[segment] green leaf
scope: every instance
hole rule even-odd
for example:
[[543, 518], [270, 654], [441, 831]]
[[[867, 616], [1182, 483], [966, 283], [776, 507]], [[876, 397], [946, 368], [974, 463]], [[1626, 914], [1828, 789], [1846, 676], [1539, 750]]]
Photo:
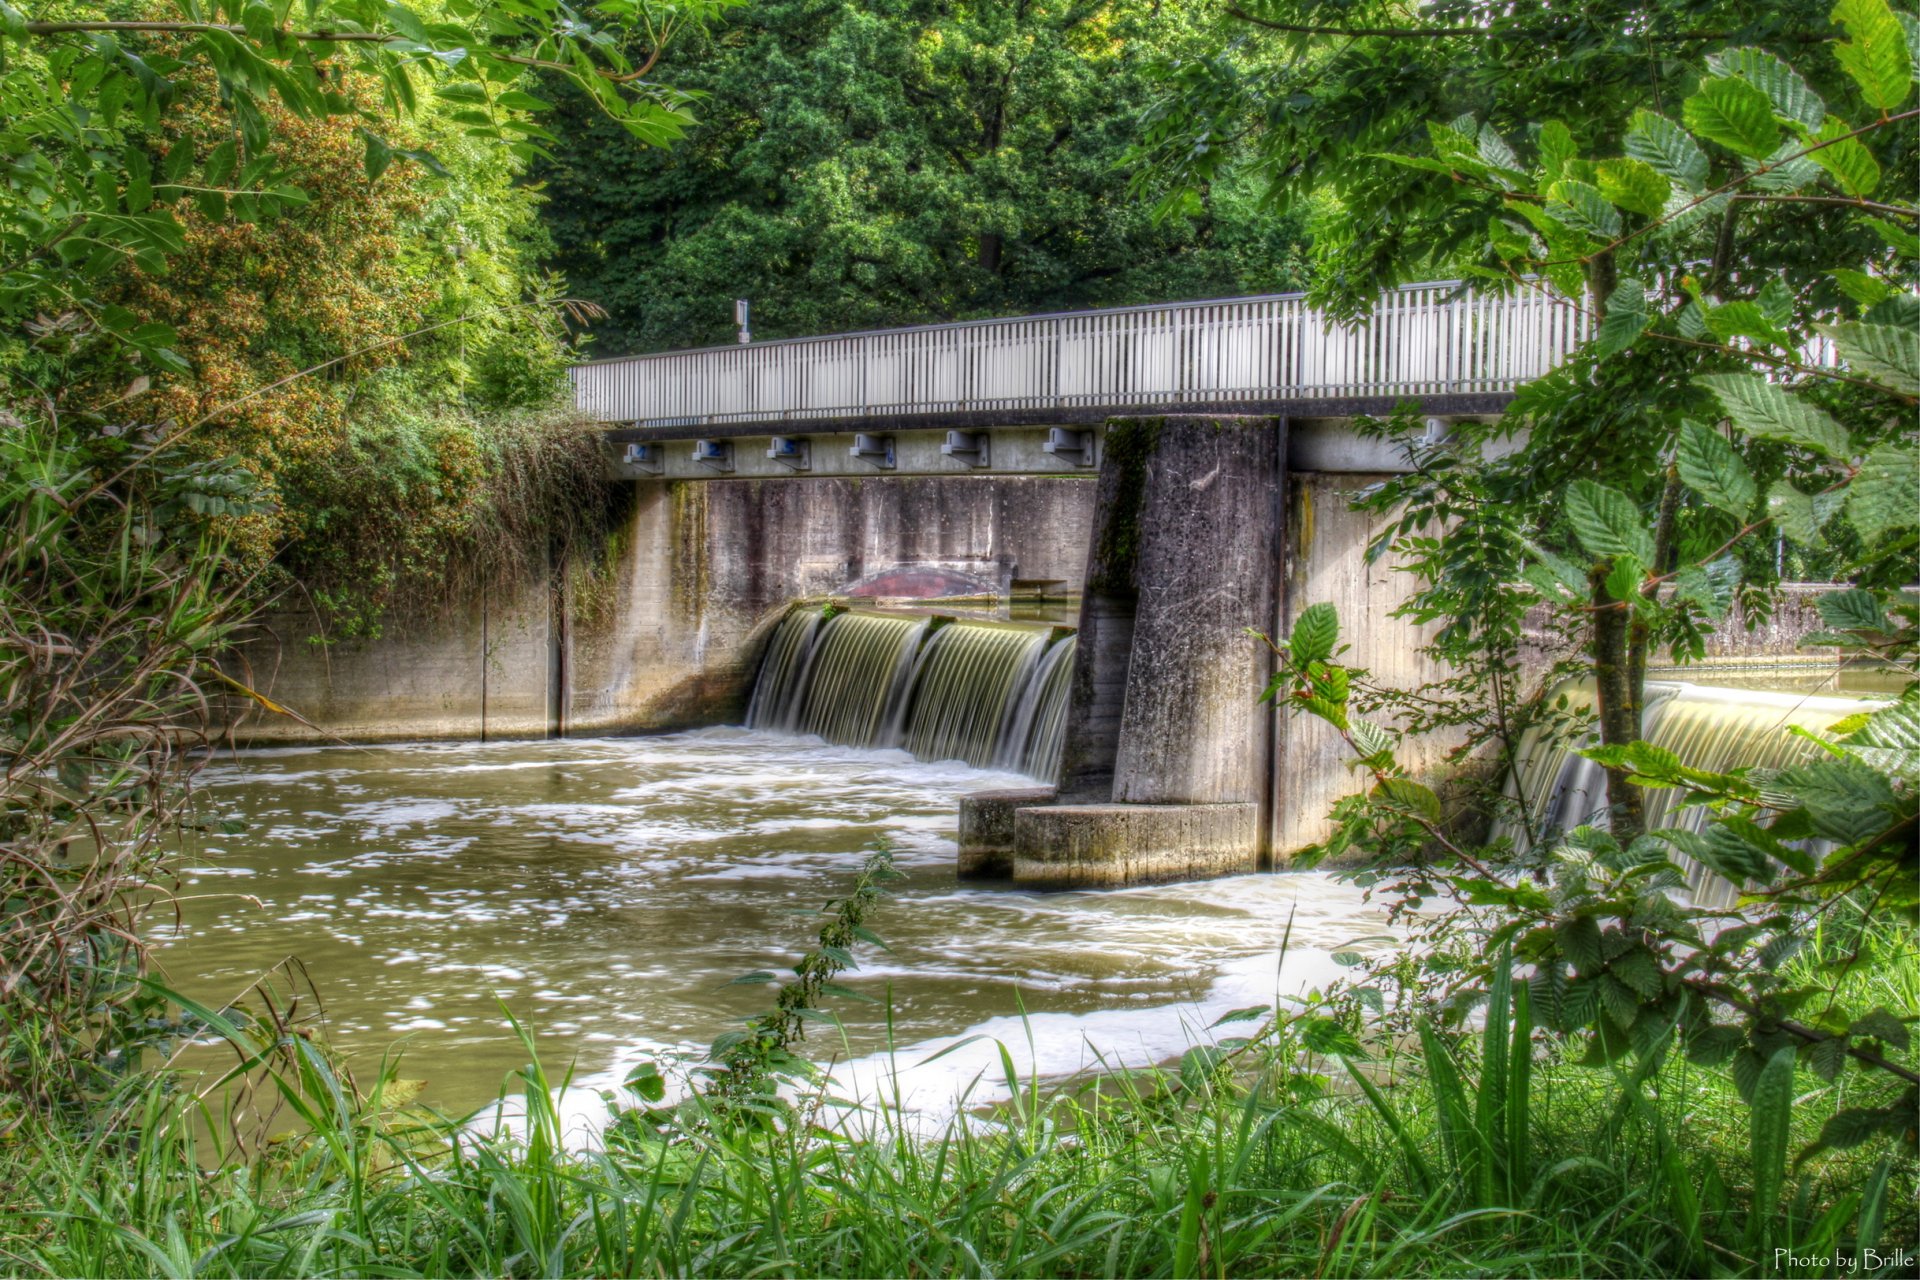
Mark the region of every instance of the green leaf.
[[1838, 0], [1829, 17], [1847, 30], [1851, 40], [1831, 46], [1835, 57], [1855, 82], [1868, 105], [1885, 112], [1900, 106], [1912, 89], [1914, 60], [1901, 25], [1886, 0]]
[[1750, 373], [1703, 375], [1698, 381], [1715, 394], [1735, 426], [1747, 434], [1763, 438], [1783, 440], [1836, 459], [1845, 459], [1850, 451], [1846, 432], [1830, 415], [1782, 387]]
[[1543, 186], [1549, 186], [1563, 176], [1568, 162], [1577, 155], [1577, 147], [1567, 126], [1559, 120], [1550, 120], [1541, 125], [1538, 137], [1538, 147], [1540, 163], [1543, 173]]
[[1607, 301], [1607, 312], [1596, 334], [1595, 353], [1600, 359], [1608, 358], [1629, 347], [1645, 329], [1650, 319], [1645, 287], [1639, 279], [1628, 277], [1620, 279]]
[[1740, 300], [1713, 307], [1707, 313], [1708, 330], [1724, 342], [1736, 337], [1744, 337], [1759, 343], [1779, 346], [1791, 350], [1797, 345], [1789, 335], [1773, 322], [1755, 301]]
[[1653, 560], [1653, 539], [1638, 508], [1624, 493], [1582, 478], [1569, 487], [1566, 505], [1568, 519], [1583, 548], [1596, 559], [1631, 556], [1645, 565]]
[[1606, 588], [1611, 598], [1617, 601], [1628, 602], [1639, 598], [1641, 586], [1646, 573], [1645, 567], [1635, 556], [1621, 555], [1615, 558], [1605, 581]]
[[1845, 268], [1835, 268], [1828, 273], [1836, 282], [1842, 293], [1862, 307], [1869, 308], [1882, 301], [1894, 292], [1894, 287], [1886, 281], [1857, 270]]
[[1599, 189], [1588, 183], [1572, 179], [1563, 179], [1553, 184], [1549, 196], [1548, 212], [1562, 222], [1607, 240], [1615, 239], [1621, 233], [1622, 225], [1618, 212]]
[[213, 149], [205, 165], [204, 176], [206, 185], [213, 187], [221, 187], [233, 173], [237, 162], [237, 155], [235, 144], [230, 140], [221, 143]]
[[1775, 119], [1772, 105], [1764, 93], [1743, 79], [1720, 77], [1704, 81], [1697, 92], [1683, 103], [1683, 119], [1688, 128], [1698, 135], [1752, 159], [1765, 159], [1781, 141], [1781, 130]]
[[1753, 1086], [1750, 1135], [1754, 1187], [1752, 1208], [1749, 1219], [1749, 1245], [1760, 1246], [1775, 1222], [1785, 1170], [1792, 1114], [1795, 1055], [1791, 1046], [1774, 1051], [1760, 1070]]
[[1863, 318], [1866, 323], [1920, 328], [1920, 295], [1908, 292], [1892, 292], [1870, 306]]
[[1867, 217], [1862, 221], [1899, 253], [1908, 257], [1920, 257], [1920, 237], [1881, 218], [1875, 217]]
[[1512, 149], [1490, 124], [1483, 124], [1477, 134], [1477, 151], [1479, 157], [1485, 165], [1515, 179], [1523, 179], [1526, 172]]
[[1644, 1000], [1657, 1000], [1664, 991], [1664, 976], [1653, 954], [1644, 947], [1637, 946], [1608, 962], [1608, 969], [1617, 979], [1629, 987]]
[[1880, 600], [1874, 593], [1860, 588], [1852, 588], [1847, 590], [1823, 595], [1816, 600], [1815, 605], [1824, 623], [1835, 630], [1873, 634], [1882, 634], [1890, 630], [1887, 616]]
[[1744, 1030], [1732, 1026], [1701, 1023], [1689, 1036], [1686, 1050], [1689, 1060], [1703, 1066], [1716, 1067], [1723, 1064], [1744, 1045], [1746, 1038]]
[[660, 1102], [665, 1094], [666, 1083], [657, 1065], [652, 1062], [643, 1062], [629, 1072], [624, 1082], [627, 1088], [640, 1094], [647, 1102]]
[[1800, 138], [1788, 138], [1763, 161], [1752, 169], [1747, 182], [1752, 189], [1772, 193], [1788, 193], [1800, 190], [1814, 183], [1821, 174], [1820, 166], [1805, 154], [1806, 145]]
[[1806, 157], [1830, 175], [1845, 194], [1855, 198], [1863, 198], [1871, 194], [1880, 183], [1881, 169], [1871, 152], [1859, 139], [1846, 137], [1850, 130], [1848, 125], [1837, 117], [1830, 117], [1814, 137], [1816, 141], [1824, 141], [1829, 143]]
[[1735, 885], [1751, 882], [1764, 882], [1772, 876], [1773, 868], [1770, 852], [1745, 839], [1740, 829], [1722, 824], [1713, 824], [1702, 834], [1699, 845], [1690, 851], [1690, 855], [1698, 862]]
[[1897, 1015], [1884, 1008], [1878, 1008], [1852, 1021], [1847, 1030], [1850, 1036], [1880, 1040], [1893, 1048], [1903, 1052], [1910, 1048], [1910, 1029]]
[[1690, 193], [1697, 194], [1703, 190], [1710, 168], [1708, 157], [1690, 134], [1666, 117], [1643, 109], [1635, 112], [1624, 144], [1627, 156], [1640, 160]]
[[394, 29], [408, 39], [427, 45], [431, 45], [431, 39], [422, 19], [410, 9], [398, 3], [390, 3], [387, 7], [387, 16]]
[[1590, 917], [1580, 916], [1559, 926], [1555, 934], [1561, 952], [1581, 975], [1590, 976], [1599, 972], [1603, 966], [1603, 961], [1600, 932], [1597, 923]]
[[1887, 776], [1858, 760], [1844, 757], [1817, 760], [1785, 769], [1774, 777], [1772, 787], [1804, 806], [1817, 834], [1850, 845], [1879, 835], [1890, 825], [1895, 796]]
[[[1913, 1127], [1910, 1109], [1895, 1107], [1882, 1108], [1848, 1108], [1837, 1111], [1828, 1117], [1814, 1146], [1806, 1155], [1811, 1155], [1821, 1151], [1851, 1149], [1882, 1135], [1896, 1136]], [[1840, 1043], [1844, 1053], [1844, 1041], [1827, 1041], [1822, 1044]]]
[[1726, 616], [1732, 601], [1732, 588], [1706, 569], [1698, 566], [1688, 566], [1678, 571], [1674, 577], [1673, 600], [1678, 601], [1691, 601], [1713, 620], [1718, 621]]
[[1616, 1026], [1623, 1031], [1630, 1029], [1640, 1015], [1640, 1000], [1630, 988], [1610, 974], [1604, 974], [1595, 982], [1603, 1007]]
[[1756, 486], [1745, 463], [1720, 434], [1696, 422], [1687, 421], [1682, 424], [1676, 459], [1681, 480], [1713, 506], [1743, 520], [1757, 497]]
[[152, 204], [152, 165], [144, 150], [136, 146], [128, 149], [123, 160], [126, 173], [125, 206], [129, 213], [137, 214], [145, 211]]
[[1778, 57], [1761, 49], [1746, 47], [1721, 51], [1708, 57], [1709, 67], [1718, 75], [1740, 78], [1755, 86], [1767, 97], [1777, 115], [1812, 130], [1819, 128], [1825, 115], [1825, 104], [1800, 75]]
[[1295, 622], [1289, 641], [1289, 654], [1293, 661], [1300, 664], [1325, 660], [1331, 656], [1338, 636], [1337, 610], [1331, 603], [1321, 602], [1308, 607]]
[[1778, 531], [1789, 540], [1804, 548], [1813, 548], [1820, 545], [1819, 526], [1815, 516], [1812, 499], [1783, 479], [1775, 482], [1769, 491], [1767, 501], [1769, 515]]
[[1911, 528], [1920, 523], [1920, 445], [1891, 441], [1875, 447], [1867, 456], [1847, 491], [1847, 512], [1852, 525], [1864, 538], [1873, 541], [1894, 530]]
[[1920, 334], [1908, 328], [1862, 322], [1814, 326], [1832, 339], [1854, 373], [1903, 395], [1920, 396]]
[[10, 3], [0, 0], [0, 35], [16, 41], [25, 42], [28, 38], [27, 20], [24, 14]]
[[1257, 1020], [1268, 1013], [1272, 1006], [1263, 1004], [1235, 1009], [1217, 1018], [1209, 1027], [1213, 1028], [1232, 1023]]
[[1348, 732], [1363, 761], [1372, 764], [1386, 765], [1391, 763], [1394, 750], [1397, 744], [1395, 735], [1378, 724], [1361, 717], [1350, 717]]
[[383, 139], [369, 130], [361, 129], [365, 150], [363, 164], [369, 181], [377, 181], [387, 170], [395, 156], [394, 148]]
[[1651, 217], [1661, 215], [1672, 192], [1671, 181], [1645, 162], [1635, 158], [1604, 160], [1596, 166], [1597, 186], [1603, 196], [1619, 207]]
[[1439, 822], [1443, 815], [1438, 796], [1429, 788], [1408, 778], [1392, 777], [1383, 780], [1376, 789], [1376, 794], [1404, 811], [1424, 817], [1433, 822]]

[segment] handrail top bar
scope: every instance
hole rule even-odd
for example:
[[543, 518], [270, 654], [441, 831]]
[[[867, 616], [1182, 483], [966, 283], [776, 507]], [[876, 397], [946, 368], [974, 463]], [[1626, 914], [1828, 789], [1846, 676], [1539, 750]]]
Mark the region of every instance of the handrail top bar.
[[[722, 344], [699, 348], [684, 348], [574, 362], [570, 367], [575, 369], [666, 358], [752, 350], [825, 341], [934, 332], [1037, 321], [1098, 317], [1185, 310], [1212, 306], [1301, 301], [1308, 296], [1302, 291], [1124, 306], [1017, 315], [810, 335], [740, 344]], [[1384, 291], [1382, 296], [1443, 288], [1463, 289], [1467, 286], [1461, 279], [1407, 283]]]

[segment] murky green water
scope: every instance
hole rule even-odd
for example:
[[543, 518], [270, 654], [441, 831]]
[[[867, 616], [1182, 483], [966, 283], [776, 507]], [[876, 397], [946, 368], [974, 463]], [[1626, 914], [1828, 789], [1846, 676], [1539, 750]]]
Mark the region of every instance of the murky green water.
[[[1045, 895], [958, 883], [953, 873], [956, 796], [1028, 778], [731, 728], [647, 738], [261, 751], [222, 760], [205, 775], [210, 816], [239, 816], [250, 829], [219, 841], [189, 878], [181, 930], [164, 932], [160, 960], [177, 986], [201, 999], [226, 1000], [287, 955], [304, 960], [324, 997], [332, 1041], [363, 1064], [403, 1044], [407, 1075], [429, 1080], [428, 1097], [451, 1109], [485, 1104], [525, 1056], [506, 1031], [498, 1000], [538, 1027], [550, 1071], [573, 1059], [588, 1080], [615, 1080], [637, 1057], [664, 1049], [697, 1049], [769, 1000], [770, 987], [724, 985], [742, 972], [790, 966], [819, 923], [808, 915], [848, 882], [872, 839], [892, 840], [904, 875], [875, 923], [892, 954], [870, 954], [849, 984], [891, 1004], [898, 1062], [917, 1062], [962, 1035], [981, 1030], [1009, 1041], [1022, 1065], [1065, 1075], [1110, 1052], [1130, 1061], [1165, 1060], [1199, 1038], [1217, 1015], [1328, 979], [1330, 951], [1379, 927], [1355, 890], [1318, 875], [1253, 876], [1164, 888]], [[884, 1044], [884, 1007], [845, 1003], [850, 1043], [816, 1040], [819, 1056], [877, 1063]], [[986, 1063], [970, 1052], [924, 1068], [910, 1085], [937, 1106]], [[1297, 914], [1284, 974], [1275, 971], [1289, 913]]]

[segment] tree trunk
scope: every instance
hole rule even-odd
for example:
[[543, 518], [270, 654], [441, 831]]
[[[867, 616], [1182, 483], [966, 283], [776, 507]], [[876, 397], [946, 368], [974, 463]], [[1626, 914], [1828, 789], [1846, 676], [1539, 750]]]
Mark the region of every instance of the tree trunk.
[[[1590, 651], [1594, 671], [1602, 743], [1608, 746], [1625, 745], [1641, 737], [1641, 681], [1635, 678], [1631, 639], [1631, 609], [1611, 597], [1605, 585], [1611, 562], [1602, 562], [1590, 572], [1590, 598], [1593, 606]], [[1626, 768], [1606, 767], [1611, 832], [1623, 846], [1645, 833], [1645, 821], [1641, 790], [1627, 781], [1632, 771]]]

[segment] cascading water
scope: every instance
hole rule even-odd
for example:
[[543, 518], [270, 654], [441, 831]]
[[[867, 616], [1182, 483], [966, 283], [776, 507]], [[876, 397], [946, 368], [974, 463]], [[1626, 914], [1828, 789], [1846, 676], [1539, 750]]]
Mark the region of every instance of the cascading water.
[[823, 622], [817, 609], [795, 609], [772, 636], [749, 706], [748, 727], [816, 735], [842, 745], [904, 748], [923, 760], [958, 759], [977, 766], [998, 766], [1051, 780], [1058, 771], [1075, 642], [1072, 636], [1055, 639], [1050, 629], [1013, 624], [950, 622], [935, 628], [933, 620], [844, 611]]
[[[1819, 756], [1818, 744], [1788, 731], [1794, 726], [1816, 734], [1843, 718], [1877, 704], [1853, 698], [1711, 687], [1691, 683], [1648, 681], [1641, 728], [1647, 741], [1675, 752], [1688, 766], [1720, 773], [1743, 766], [1778, 769]], [[1528, 844], [1528, 826], [1543, 832], [1565, 831], [1584, 824], [1604, 825], [1608, 803], [1604, 770], [1576, 752], [1596, 739], [1574, 742], [1533, 729], [1520, 742], [1516, 769], [1505, 787], [1508, 799], [1521, 805], [1531, 824], [1510, 817], [1497, 824], [1493, 836], [1506, 836], [1520, 849]], [[1711, 815], [1704, 806], [1681, 807], [1682, 791], [1651, 787], [1642, 793], [1647, 828], [1703, 831]], [[1676, 852], [1673, 857], [1685, 867], [1694, 900], [1704, 905], [1724, 905], [1734, 898], [1733, 886]], [[1592, 686], [1573, 685], [1566, 690], [1570, 703], [1593, 702]]]

